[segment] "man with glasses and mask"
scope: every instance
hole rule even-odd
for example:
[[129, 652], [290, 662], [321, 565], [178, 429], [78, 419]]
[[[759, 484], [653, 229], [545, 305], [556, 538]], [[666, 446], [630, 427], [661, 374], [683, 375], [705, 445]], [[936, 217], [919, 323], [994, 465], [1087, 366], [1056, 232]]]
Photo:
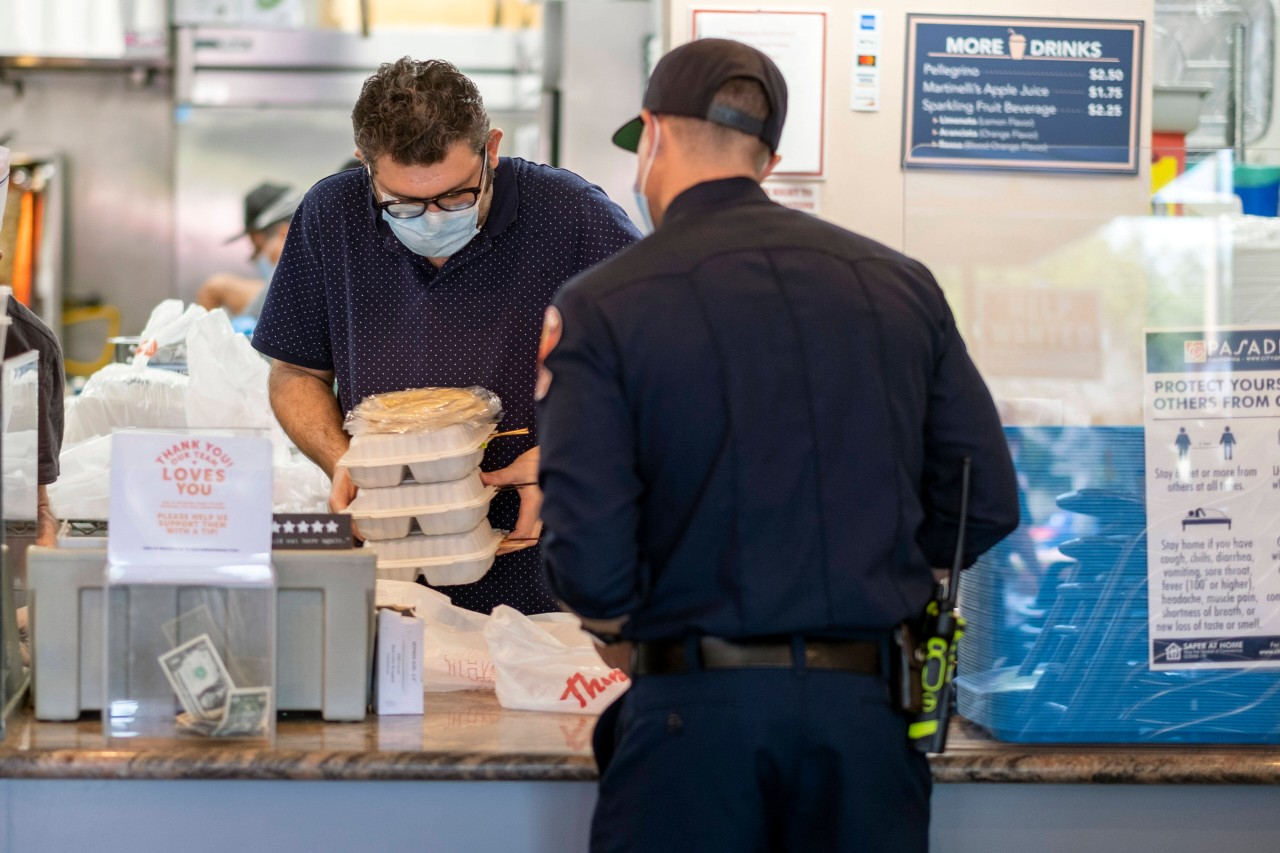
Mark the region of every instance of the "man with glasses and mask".
[[957, 537], [963, 458], [973, 460], [966, 557], [970, 563], [1019, 524], [1015, 474], [991, 397], [965, 349], [943, 293], [923, 265], [864, 237], [771, 201], [759, 184], [776, 166], [788, 95], [781, 71], [763, 52], [733, 41], [707, 38], [677, 47], [660, 60], [650, 80], [640, 117], [617, 131], [614, 142], [639, 154], [637, 190], [657, 227], [651, 236], [562, 288], [548, 314], [538, 409], [548, 569], [554, 590], [596, 630], [636, 643], [631, 687], [602, 715], [595, 737], [602, 772], [590, 847], [594, 851], [843, 851], [925, 853], [928, 843], [930, 772], [925, 756], [908, 743], [908, 718], [890, 701], [892, 630], [922, 614], [934, 588], [932, 567], [949, 565]]
[[[383, 66], [365, 82], [352, 114], [356, 152], [365, 168], [332, 175], [309, 189], [296, 213], [252, 343], [273, 360], [269, 393], [277, 418], [295, 443], [334, 480], [329, 505], [340, 511], [356, 494], [345, 469], [334, 466], [350, 442], [342, 427], [343, 415], [368, 395], [426, 386], [482, 386], [498, 394], [504, 407], [503, 430], [533, 428], [533, 401], [539, 333], [545, 309], [561, 284], [640, 238], [626, 214], [598, 188], [570, 172], [498, 155], [502, 131], [492, 127], [475, 84], [446, 61], [404, 59]], [[457, 605], [486, 613], [501, 602], [531, 614], [558, 609], [545, 581], [539, 546], [541, 495], [535, 484], [538, 459], [536, 436], [503, 438], [489, 446], [482, 466], [486, 483], [518, 487], [495, 497], [489, 518], [495, 528], [512, 531], [491, 571], [474, 584], [441, 588]]]

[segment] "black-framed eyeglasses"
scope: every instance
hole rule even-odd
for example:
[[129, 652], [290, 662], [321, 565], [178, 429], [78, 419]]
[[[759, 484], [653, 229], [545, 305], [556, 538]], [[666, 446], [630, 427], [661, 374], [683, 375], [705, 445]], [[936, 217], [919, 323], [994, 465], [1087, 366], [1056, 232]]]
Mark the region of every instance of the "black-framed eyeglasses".
[[487, 155], [483, 155], [482, 168], [478, 186], [455, 190], [432, 198], [412, 200], [395, 199], [390, 201], [375, 202], [376, 207], [396, 219], [410, 219], [422, 216], [432, 206], [444, 212], [455, 212], [467, 210], [476, 205], [484, 188], [489, 159]]

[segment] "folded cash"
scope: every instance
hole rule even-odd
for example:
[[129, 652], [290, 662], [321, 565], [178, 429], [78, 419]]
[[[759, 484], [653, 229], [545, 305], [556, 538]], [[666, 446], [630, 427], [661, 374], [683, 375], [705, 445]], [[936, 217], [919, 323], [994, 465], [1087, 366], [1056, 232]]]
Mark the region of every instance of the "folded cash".
[[177, 716], [176, 721], [177, 728], [182, 732], [204, 736], [211, 736], [218, 723], [212, 721], [200, 720], [187, 713], [182, 713]]
[[230, 692], [222, 719], [211, 732], [214, 737], [260, 737], [266, 734], [268, 722], [268, 715], [271, 711], [271, 687], [256, 687], [252, 688], [233, 688]]
[[160, 656], [158, 661], [184, 709], [175, 719], [178, 731], [207, 737], [261, 737], [267, 733], [272, 704], [271, 687], [236, 688], [209, 634], [203, 634]]
[[228, 697], [234, 686], [228, 672], [209, 635], [203, 634], [159, 656], [159, 662], [185, 711], [194, 718], [203, 721], [217, 721], [223, 717]]

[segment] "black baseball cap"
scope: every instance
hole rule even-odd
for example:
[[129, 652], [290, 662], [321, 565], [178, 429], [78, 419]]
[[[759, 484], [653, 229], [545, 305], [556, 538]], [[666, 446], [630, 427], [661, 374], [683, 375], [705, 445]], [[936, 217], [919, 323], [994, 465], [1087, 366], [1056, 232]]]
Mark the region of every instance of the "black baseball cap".
[[[781, 72], [769, 57], [755, 48], [733, 40], [708, 38], [695, 40], [675, 48], [659, 61], [650, 78], [642, 106], [654, 113], [695, 117], [731, 128], [759, 138], [776, 154], [786, 114], [787, 88]], [[770, 107], [769, 116], [762, 122], [740, 111], [712, 103], [716, 93], [724, 83], [735, 78], [748, 78], [761, 83]], [[628, 151], [636, 152], [643, 127], [641, 119], [637, 117], [620, 128], [612, 137], [613, 143]]]
[[251, 233], [265, 230], [273, 225], [290, 220], [301, 200], [301, 196], [289, 186], [264, 182], [254, 188], [244, 197], [244, 229], [224, 242], [230, 243]]

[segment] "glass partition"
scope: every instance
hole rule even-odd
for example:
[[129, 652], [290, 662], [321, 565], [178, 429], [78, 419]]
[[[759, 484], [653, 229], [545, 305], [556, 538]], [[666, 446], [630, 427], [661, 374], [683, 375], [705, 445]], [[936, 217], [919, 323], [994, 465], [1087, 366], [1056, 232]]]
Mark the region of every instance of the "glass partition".
[[[1280, 742], [1280, 718], [1274, 712], [1280, 672], [1280, 392], [1280, 218], [1275, 217], [1280, 175], [1277, 152], [1257, 151], [1242, 165], [1231, 152], [1144, 150], [1133, 174], [1045, 171], [908, 169], [905, 175], [904, 251], [930, 267], [947, 296], [965, 340], [997, 401], [1019, 476], [1021, 528], [965, 574], [961, 604], [972, 628], [961, 645], [959, 711], [1003, 739], [1025, 742]], [[1104, 152], [1085, 161], [1117, 160]]]
[[[1238, 166], [1229, 150], [1187, 152], [1185, 164], [1166, 171], [1158, 153], [1147, 149], [1137, 175], [1109, 175], [1032, 172], [909, 170], [905, 179], [904, 251], [929, 265], [946, 293], [974, 358], [1009, 413], [1034, 414], [1065, 424], [1140, 424], [1143, 328], [1280, 321], [1280, 296], [1272, 285], [1280, 271], [1280, 220], [1274, 216], [1280, 169], [1259, 165]], [[1244, 216], [1243, 209], [1265, 206], [1269, 195], [1271, 216]], [[1280, 152], [1253, 152], [1257, 162], [1280, 162]]]
[[39, 371], [38, 353], [32, 351], [3, 361], [0, 365], [0, 475], [4, 538], [3, 557], [0, 561], [0, 709], [0, 727], [26, 686], [27, 674], [19, 642], [18, 611], [18, 590], [24, 587], [17, 568], [25, 563], [19, 550], [28, 544], [36, 523], [37, 501], [37, 442]]

